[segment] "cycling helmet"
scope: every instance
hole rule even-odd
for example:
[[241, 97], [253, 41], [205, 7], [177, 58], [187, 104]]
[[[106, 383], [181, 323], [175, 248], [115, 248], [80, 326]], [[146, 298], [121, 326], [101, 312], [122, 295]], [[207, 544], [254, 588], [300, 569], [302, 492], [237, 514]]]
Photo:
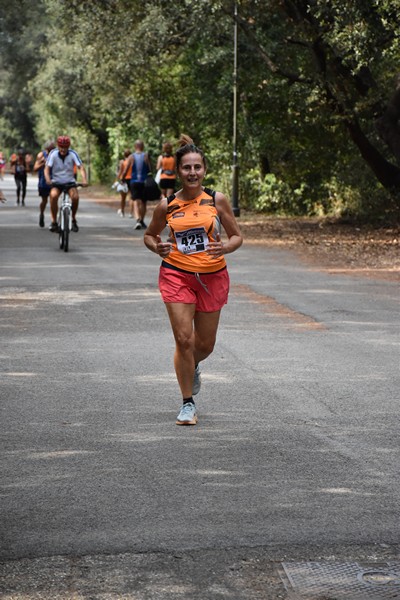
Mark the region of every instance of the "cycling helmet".
[[69, 137], [62, 135], [64, 136], [59, 136], [57, 139], [57, 144], [59, 147], [68, 148], [70, 147], [71, 142]]

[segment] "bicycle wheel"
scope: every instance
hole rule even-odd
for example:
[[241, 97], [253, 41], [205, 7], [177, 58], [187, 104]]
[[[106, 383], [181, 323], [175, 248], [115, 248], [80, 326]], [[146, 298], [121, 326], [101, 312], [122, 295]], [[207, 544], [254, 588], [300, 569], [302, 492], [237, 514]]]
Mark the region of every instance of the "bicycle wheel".
[[69, 243], [70, 221], [70, 208], [66, 207], [63, 212], [64, 234], [64, 252], [68, 252], [69, 247]]
[[59, 246], [61, 250], [64, 248], [64, 227], [63, 220], [64, 222], [63, 216], [63, 212], [61, 209], [58, 222], [59, 232]]

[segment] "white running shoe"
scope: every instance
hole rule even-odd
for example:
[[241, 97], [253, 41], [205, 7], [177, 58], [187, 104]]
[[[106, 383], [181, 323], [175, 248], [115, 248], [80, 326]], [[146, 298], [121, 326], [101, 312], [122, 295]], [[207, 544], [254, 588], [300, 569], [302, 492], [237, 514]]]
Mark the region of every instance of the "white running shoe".
[[182, 407], [177, 417], [176, 424], [179, 425], [196, 425], [198, 420], [196, 410], [195, 404], [191, 402], [186, 402]]

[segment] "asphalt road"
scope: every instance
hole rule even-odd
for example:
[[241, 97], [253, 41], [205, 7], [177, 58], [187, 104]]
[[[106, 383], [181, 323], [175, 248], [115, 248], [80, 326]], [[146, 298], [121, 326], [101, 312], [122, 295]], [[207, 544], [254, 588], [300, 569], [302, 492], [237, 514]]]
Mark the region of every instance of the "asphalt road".
[[174, 422], [181, 400], [173, 369], [173, 338], [157, 286], [159, 258], [144, 247], [142, 231], [134, 231], [132, 220], [119, 218], [114, 211], [86, 199], [84, 189], [78, 219], [81, 232], [72, 235], [68, 254], [59, 250], [57, 236], [46, 229], [39, 229], [36, 178], [30, 178], [26, 207], [16, 207], [13, 181], [9, 175], [0, 185], [9, 201], [0, 205], [1, 438], [2, 442], [0, 559], [4, 578], [0, 588], [6, 598], [290, 598], [278, 575], [277, 565], [286, 557], [307, 560], [319, 558], [389, 560], [398, 558], [400, 525], [399, 428], [399, 288], [397, 283], [323, 273], [300, 262], [291, 252], [246, 245], [228, 258], [232, 290], [223, 313], [215, 352], [202, 366], [203, 387], [198, 397], [199, 426], [178, 428]]

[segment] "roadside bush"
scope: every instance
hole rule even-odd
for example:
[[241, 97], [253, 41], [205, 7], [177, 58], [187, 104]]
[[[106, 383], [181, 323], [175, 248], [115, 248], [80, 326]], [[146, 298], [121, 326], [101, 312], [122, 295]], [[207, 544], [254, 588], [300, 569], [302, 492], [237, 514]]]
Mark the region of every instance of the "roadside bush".
[[327, 181], [317, 181], [312, 185], [311, 181], [303, 182], [295, 186], [272, 173], [267, 174], [263, 179], [258, 169], [254, 168], [242, 175], [240, 182], [241, 193], [240, 198], [241, 206], [246, 209], [278, 216], [328, 216], [350, 221], [369, 221], [379, 223], [392, 222], [398, 218], [398, 212], [397, 208], [399, 200], [394, 193], [385, 189], [369, 177], [363, 177], [360, 171], [358, 181], [351, 181], [349, 177], [331, 176]]
[[251, 202], [247, 202], [248, 207], [258, 212], [272, 213], [278, 215], [301, 215], [308, 214], [311, 208], [310, 201], [307, 196], [307, 188], [306, 184], [302, 183], [295, 188], [272, 173], [266, 175], [262, 178], [258, 169], [250, 169], [244, 178], [246, 182], [247, 192]]
[[329, 181], [324, 184], [324, 190], [325, 202], [322, 206], [322, 215], [334, 216], [346, 221], [355, 222], [388, 223], [398, 220], [398, 204], [399, 200], [396, 196], [396, 192], [391, 192], [383, 187], [377, 182], [368, 178], [363, 179], [361, 176], [356, 184], [351, 185], [337, 177], [332, 177]]

